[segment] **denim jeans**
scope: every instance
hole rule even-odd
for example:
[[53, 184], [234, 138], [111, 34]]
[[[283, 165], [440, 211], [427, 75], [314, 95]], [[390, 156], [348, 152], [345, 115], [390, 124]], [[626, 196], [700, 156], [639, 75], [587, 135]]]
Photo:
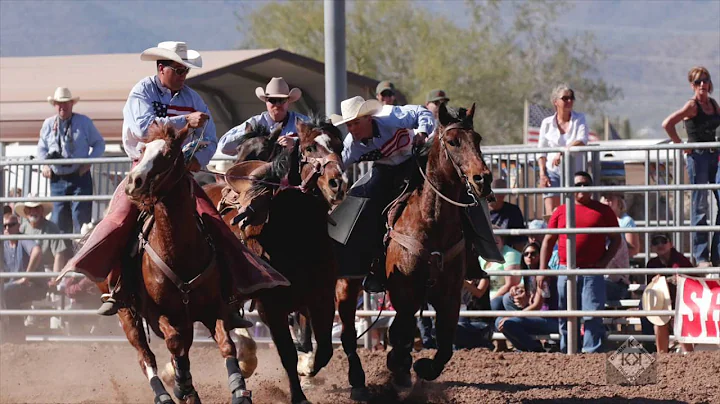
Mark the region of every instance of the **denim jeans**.
[[492, 324], [478, 318], [460, 317], [456, 331], [454, 349], [489, 348], [493, 348], [492, 341]]
[[[718, 162], [718, 152], [711, 153], [706, 150], [695, 150], [687, 156], [687, 164], [688, 176], [691, 184], [703, 184], [712, 183], [717, 180]], [[691, 224], [694, 226], [706, 226], [708, 223], [709, 207], [708, 198], [708, 191], [704, 190], [693, 190], [691, 198]], [[693, 232], [693, 249], [692, 254], [697, 264], [709, 261], [709, 236], [708, 232]], [[714, 192], [716, 202], [720, 196]]]
[[[92, 210], [92, 202], [87, 201], [83, 202], [55, 202], [52, 214], [52, 221], [56, 223], [60, 229], [62, 233], [79, 233], [83, 224], [91, 222]], [[92, 175], [88, 172], [82, 175], [76, 173], [61, 177], [53, 175], [51, 179], [51, 196], [88, 195], [92, 195], [93, 191]]]
[[[435, 337], [435, 332], [433, 326], [433, 319], [429, 317], [419, 317], [417, 320], [417, 324], [422, 342], [425, 349], [433, 349], [437, 348]], [[435, 310], [432, 306], [428, 304], [423, 305], [423, 310]]]
[[[601, 274], [596, 276], [576, 276], [577, 280], [577, 299], [576, 303], [579, 310], [604, 310], [606, 299], [606, 290], [605, 279]], [[583, 317], [585, 330], [583, 339], [582, 352], [590, 353], [601, 352], [605, 331], [604, 325], [601, 317]], [[559, 276], [557, 284], [558, 292], [558, 304], [559, 310], [567, 310], [567, 293], [566, 284], [568, 276]], [[560, 348], [562, 352], [567, 352], [567, 318], [559, 318]], [[575, 337], [579, 340], [580, 335], [578, 326], [578, 333]], [[559, 269], [566, 269], [564, 265]]]
[[[532, 352], [543, 352], [542, 346], [539, 341], [534, 339], [533, 335], [544, 335], [552, 333], [558, 330], [558, 318], [552, 318], [510, 317], [505, 320], [502, 332], [515, 348], [521, 351]], [[496, 319], [496, 329], [502, 319], [502, 318]]]

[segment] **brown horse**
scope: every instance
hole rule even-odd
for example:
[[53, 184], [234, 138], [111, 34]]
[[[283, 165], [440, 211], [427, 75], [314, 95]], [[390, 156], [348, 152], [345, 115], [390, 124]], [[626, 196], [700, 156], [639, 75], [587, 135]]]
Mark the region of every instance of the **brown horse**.
[[196, 213], [196, 203], [193, 194], [197, 185], [188, 177], [181, 147], [188, 133], [187, 127], [177, 132], [170, 126], [161, 127], [154, 123], [149, 130], [149, 137], [140, 162], [130, 172], [125, 191], [131, 201], [143, 212], [154, 215], [154, 222], [145, 237], [144, 252], [140, 253], [142, 279], [138, 279], [134, 309], [122, 308], [118, 314], [128, 340], [138, 351], [141, 368], [148, 378], [155, 396], [154, 403], [174, 403], [158, 376], [156, 360], [148, 345], [147, 338], [142, 326], [142, 317], [155, 333], [165, 339], [167, 347], [170, 352], [175, 373], [175, 397], [186, 402], [199, 403], [200, 399], [193, 385], [190, 372], [189, 351], [193, 341], [193, 322], [200, 321], [210, 330], [218, 345], [226, 364], [233, 404], [252, 403], [240, 372], [235, 345], [226, 330], [222, 319], [228, 309], [220, 294], [222, 284], [221, 275], [215, 260], [216, 253], [202, 221]]
[[[414, 364], [415, 373], [422, 379], [433, 380], [439, 376], [452, 354], [452, 347], [459, 314], [461, 291], [465, 273], [467, 240], [462, 231], [466, 204], [458, 202], [469, 195], [477, 206], [477, 200], [490, 194], [491, 173], [483, 161], [480, 149], [481, 136], [473, 130], [474, 105], [463, 115], [452, 116], [443, 106], [439, 112], [439, 124], [436, 137], [429, 146], [428, 161], [424, 171], [420, 170], [425, 181], [413, 191], [397, 221], [391, 224], [390, 239], [386, 254], [386, 270], [388, 290], [397, 314], [389, 332], [393, 349], [388, 353], [387, 364], [396, 385], [407, 388], [411, 383], [410, 368], [412, 363], [411, 350], [416, 326], [415, 315], [423, 302], [428, 301], [436, 309], [437, 352], [433, 359], [421, 359]], [[352, 396], [366, 396], [365, 375], [356, 351], [357, 347], [354, 323], [356, 298], [360, 289], [360, 281], [347, 279], [338, 281], [337, 290], [338, 309], [343, 324], [342, 341], [349, 363], [349, 378], [352, 388]]]
[[[225, 215], [225, 220], [243, 241], [255, 236], [258, 243], [247, 243], [258, 254], [266, 254], [273, 267], [290, 281], [291, 286], [268, 291], [256, 301], [263, 322], [270, 328], [275, 345], [289, 379], [292, 403], [307, 402], [298, 378], [298, 357], [288, 326], [288, 315], [294, 311], [306, 310], [316, 337], [317, 347], [313, 363], [307, 373], [312, 377], [328, 363], [332, 356], [331, 334], [334, 316], [334, 291], [337, 274], [332, 241], [328, 234], [328, 211], [344, 199], [347, 181], [342, 168], [342, 144], [339, 131], [329, 123], [317, 119], [307, 123], [297, 120], [298, 142], [293, 153], [284, 152], [274, 159], [270, 170], [261, 178], [263, 182], [253, 186], [249, 193], [255, 195], [266, 195], [269, 188], [275, 194], [269, 202], [267, 221], [246, 226], [232, 226], [233, 215]], [[204, 188], [216, 204], [221, 203], [222, 186], [214, 184]], [[226, 179], [236, 190], [242, 188], [231, 178]], [[285, 177], [289, 185], [279, 186]], [[232, 168], [227, 175], [232, 177]]]

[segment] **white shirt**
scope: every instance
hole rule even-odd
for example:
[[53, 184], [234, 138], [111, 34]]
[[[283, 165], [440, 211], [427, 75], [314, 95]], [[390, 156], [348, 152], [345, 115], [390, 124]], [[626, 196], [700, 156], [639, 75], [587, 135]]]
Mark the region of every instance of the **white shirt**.
[[[565, 134], [561, 134], [557, 122], [557, 113], [544, 119], [541, 124], [540, 129], [538, 146], [541, 148], [552, 147], [565, 147], [576, 141], [581, 141], [585, 146], [588, 142], [588, 131], [584, 114], [572, 111], [571, 113], [570, 126]], [[559, 153], [541, 153], [539, 157], [546, 157], [546, 167], [548, 172], [554, 172], [560, 175], [561, 166], [554, 166], [553, 161]], [[575, 171], [583, 170], [582, 161], [575, 159]]]

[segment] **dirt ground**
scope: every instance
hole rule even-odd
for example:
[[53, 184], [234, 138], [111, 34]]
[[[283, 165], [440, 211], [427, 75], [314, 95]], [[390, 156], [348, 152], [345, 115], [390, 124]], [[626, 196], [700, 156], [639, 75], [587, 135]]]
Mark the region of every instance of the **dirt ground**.
[[[687, 355], [670, 354], [658, 356], [658, 384], [643, 386], [622, 386], [605, 384], [605, 355], [577, 355], [570, 357], [558, 354], [493, 353], [481, 350], [457, 351], [439, 379], [433, 382], [417, 381], [412, 389], [398, 396], [390, 386], [388, 372], [385, 367], [385, 353], [360, 350], [365, 372], [375, 403], [569, 403], [573, 402], [620, 403], [636, 402], [657, 403], [720, 403], [720, 352], [699, 352]], [[22, 345], [0, 344], [0, 403], [150, 403], [153, 398], [149, 385], [137, 363], [135, 351], [127, 344], [96, 344], [40, 343]], [[195, 385], [205, 403], [229, 403], [224, 363], [215, 347], [203, 343], [191, 349], [191, 369]], [[253, 392], [255, 403], [288, 403], [289, 398], [286, 378], [275, 350], [259, 349], [259, 368], [247, 385]], [[308, 398], [315, 403], [350, 404], [346, 359], [342, 350], [336, 350], [332, 362], [304, 389]], [[156, 338], [152, 345], [160, 363], [165, 363], [169, 356]], [[415, 357], [427, 356], [433, 353], [425, 351]]]

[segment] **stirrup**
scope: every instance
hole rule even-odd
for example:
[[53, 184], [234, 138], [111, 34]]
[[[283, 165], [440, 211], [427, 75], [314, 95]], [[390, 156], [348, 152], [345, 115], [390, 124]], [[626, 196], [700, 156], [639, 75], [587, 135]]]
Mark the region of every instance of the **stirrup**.
[[103, 302], [101, 306], [97, 309], [96, 313], [99, 315], [108, 316], [116, 315], [121, 306], [119, 302], [115, 300], [112, 294], [104, 294], [100, 297]]

